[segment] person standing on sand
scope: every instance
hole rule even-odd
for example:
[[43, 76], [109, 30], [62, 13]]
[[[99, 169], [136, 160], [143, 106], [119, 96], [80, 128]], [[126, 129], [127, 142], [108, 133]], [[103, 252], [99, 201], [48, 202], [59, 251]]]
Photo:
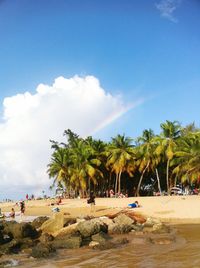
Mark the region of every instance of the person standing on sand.
[[94, 209], [95, 211], [95, 197], [92, 191], [90, 194], [89, 200], [88, 198], [87, 203], [91, 205], [91, 213]]
[[20, 208], [21, 216], [24, 215], [25, 211], [25, 203], [26, 202], [22, 201], [20, 203]]

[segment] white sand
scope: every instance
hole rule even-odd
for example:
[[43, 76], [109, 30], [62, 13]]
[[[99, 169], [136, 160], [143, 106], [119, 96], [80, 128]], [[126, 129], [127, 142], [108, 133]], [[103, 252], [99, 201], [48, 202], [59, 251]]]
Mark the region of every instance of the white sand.
[[[146, 216], [149, 216], [159, 218], [164, 222], [179, 223], [200, 223], [200, 196], [162, 196], [160, 197], [137, 197], [125, 198], [96, 198], [96, 212], [97, 216], [99, 216], [114, 211], [118, 211], [122, 208], [126, 208], [128, 204], [133, 202], [137, 200], [141, 206], [141, 207], [133, 209], [134, 211]], [[68, 212], [73, 215], [84, 214], [90, 214], [90, 206], [87, 204], [86, 199], [65, 199], [59, 207], [63, 212]], [[26, 211], [27, 215], [51, 215], [51, 207], [47, 206], [53, 201], [49, 200], [38, 200], [33, 201], [29, 201], [26, 204]], [[14, 204], [7, 203], [1, 203], [0, 206], [3, 212], [5, 211], [9, 211]], [[17, 212], [19, 208], [14, 207]]]

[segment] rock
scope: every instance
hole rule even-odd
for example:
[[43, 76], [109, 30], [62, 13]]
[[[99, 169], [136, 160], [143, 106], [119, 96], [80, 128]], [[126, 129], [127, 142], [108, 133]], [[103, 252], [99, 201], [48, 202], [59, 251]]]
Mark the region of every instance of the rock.
[[100, 243], [104, 243], [108, 240], [112, 238], [111, 237], [105, 233], [101, 232], [99, 233], [98, 233], [94, 235], [90, 238], [92, 238], [92, 241], [98, 242], [100, 245]]
[[98, 247], [99, 246], [99, 242], [93, 241], [92, 240], [89, 244], [89, 247], [94, 248]]
[[99, 217], [100, 221], [108, 226], [112, 224], [113, 224], [113, 220], [107, 217], [100, 217], [100, 219]]
[[64, 223], [63, 227], [66, 227], [75, 223], [76, 223], [76, 218], [68, 217], [64, 217]]
[[64, 217], [63, 213], [59, 212], [60, 213], [55, 213], [53, 218], [50, 219], [46, 221], [41, 225], [40, 230], [43, 232], [47, 233], [52, 234], [58, 231], [63, 228], [64, 224]]
[[89, 237], [95, 234], [101, 232], [99, 231], [107, 232], [107, 226], [98, 219], [92, 219], [90, 220], [78, 223], [77, 228], [77, 232], [78, 230], [83, 238]]
[[131, 210], [128, 210], [121, 212], [126, 215], [134, 221], [134, 222], [142, 224], [142, 223], [146, 222], [146, 217], [143, 216], [137, 213], [136, 215], [135, 211]]
[[23, 238], [25, 239], [20, 239], [16, 240], [18, 241], [19, 244], [20, 242], [20, 250], [30, 249], [31, 248], [37, 245], [38, 244], [38, 240], [33, 240], [30, 238]]
[[1, 220], [0, 223], [0, 230], [1, 232], [4, 228], [4, 222], [6, 222]]
[[143, 225], [139, 223], [134, 224], [132, 225], [132, 229], [136, 231], [142, 231], [143, 229]]
[[153, 218], [149, 218], [151, 217], [147, 218], [146, 222], [144, 223], [144, 227], [153, 227], [153, 225], [162, 223], [160, 221], [160, 220]]
[[87, 238], [82, 238], [82, 246], [88, 246], [92, 240], [91, 241], [91, 237], [85, 237]]
[[133, 220], [124, 214], [122, 214], [118, 215], [116, 218], [115, 217], [113, 221], [118, 224], [123, 225], [131, 225], [135, 222]]
[[5, 234], [3, 236], [4, 242], [2, 243], [7, 243], [11, 241], [13, 238], [12, 234], [9, 235]]
[[4, 237], [2, 231], [0, 229], [0, 245], [4, 243]]
[[99, 243], [99, 245], [96, 245], [94, 248], [96, 249], [105, 250], [113, 248], [117, 248], [123, 245], [128, 243], [129, 241], [125, 238], [120, 238], [122, 239], [117, 239], [114, 241], [107, 241], [103, 243]]
[[7, 221], [3, 221], [0, 223], [1, 225], [0, 229], [1, 229], [3, 234], [6, 235], [8, 235], [12, 240], [13, 238], [13, 236], [12, 231], [15, 225], [18, 224], [20, 224], [15, 221], [9, 221], [5, 222]]
[[7, 254], [13, 254], [13, 253], [15, 254], [19, 252], [21, 248], [21, 242], [17, 240], [13, 239], [13, 240], [1, 246], [1, 248], [0, 248], [2, 253]]
[[149, 226], [145, 227], [144, 226], [143, 231], [145, 233], [152, 233], [153, 231], [153, 227], [147, 227]]
[[86, 221], [84, 218], [77, 218], [77, 223], [83, 222]]
[[53, 247], [57, 249], [64, 248], [71, 249], [80, 248], [82, 241], [81, 237], [79, 236], [72, 236], [68, 237], [65, 237], [61, 239], [57, 239], [57, 238], [51, 243]]
[[153, 233], [160, 234], [165, 233], [169, 233], [170, 229], [169, 227], [164, 224], [160, 223], [153, 225]]
[[31, 254], [32, 257], [37, 258], [46, 258], [50, 256], [55, 250], [51, 245], [47, 244], [39, 243], [37, 246], [33, 247]]
[[43, 223], [49, 219], [49, 217], [45, 216], [39, 216], [41, 217], [37, 217], [36, 220], [35, 218], [31, 224], [33, 227], [37, 229], [40, 228]]
[[113, 234], [119, 234], [126, 233], [130, 232], [133, 228], [133, 225], [134, 221], [127, 216], [123, 214], [121, 214], [114, 218], [114, 223], [109, 225], [108, 228], [108, 233]]
[[151, 237], [150, 240], [151, 243], [161, 245], [167, 245], [172, 243], [175, 242], [175, 237], [171, 236], [166, 236], [162, 237]]
[[45, 243], [43, 244], [50, 242], [54, 240], [54, 237], [51, 235], [47, 233], [42, 233], [42, 234], [39, 239], [41, 243]]
[[5, 260], [0, 262], [0, 268], [3, 267], [1, 268], [8, 267], [13, 267], [19, 265], [19, 261], [12, 259], [8, 260]]
[[11, 223], [7, 222], [9, 223], [5, 224], [3, 232], [4, 234], [9, 236], [11, 240], [12, 238], [16, 239], [29, 237], [34, 238], [36, 238], [38, 235], [38, 233], [36, 229], [29, 223], [22, 222], [22, 223], [13, 222]]
[[105, 242], [107, 243], [99, 243], [94, 247], [92, 248], [102, 250], [106, 250], [114, 248], [118, 247], [117, 246], [116, 244], [110, 241]]
[[66, 227], [62, 228], [54, 233], [53, 234], [54, 237], [60, 236], [71, 235], [76, 233], [77, 231], [77, 227], [78, 223], [75, 223]]
[[37, 230], [29, 223], [25, 223], [24, 222], [20, 223], [17, 223], [13, 225], [12, 230], [10, 230], [11, 234], [12, 232], [13, 238], [25, 238], [27, 237], [36, 238], [38, 234]]

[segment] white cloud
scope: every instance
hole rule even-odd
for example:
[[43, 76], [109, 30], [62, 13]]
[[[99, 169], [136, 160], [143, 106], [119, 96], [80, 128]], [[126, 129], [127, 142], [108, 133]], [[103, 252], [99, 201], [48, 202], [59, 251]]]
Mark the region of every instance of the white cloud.
[[160, 2], [155, 4], [156, 8], [160, 11], [162, 17], [166, 18], [173, 22], [178, 22], [177, 18], [174, 15], [174, 13], [176, 10], [180, 5], [182, 1], [183, 0], [161, 0]]
[[46, 171], [51, 152], [49, 138], [60, 141], [64, 130], [69, 128], [73, 131], [82, 136], [92, 135], [97, 131], [113, 121], [124, 113], [133, 106], [125, 105], [120, 96], [114, 96], [105, 91], [100, 85], [98, 79], [92, 76], [87, 76], [83, 78], [75, 76], [69, 79], [62, 77], [58, 77], [52, 86], [41, 84], [36, 88], [35, 95], [28, 92], [10, 97], [4, 99], [3, 106], [4, 109], [2, 121], [0, 125], [0, 182], [1, 194], [6, 195], [5, 191], [14, 192], [18, 196], [24, 191], [41, 191], [50, 184]]

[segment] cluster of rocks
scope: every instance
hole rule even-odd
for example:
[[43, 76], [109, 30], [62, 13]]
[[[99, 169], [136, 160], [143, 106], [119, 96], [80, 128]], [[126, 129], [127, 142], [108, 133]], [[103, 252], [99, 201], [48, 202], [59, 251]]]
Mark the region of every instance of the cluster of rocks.
[[[39, 217], [30, 223], [18, 223], [14, 221], [7, 222], [2, 220], [0, 223], [0, 255], [23, 252], [35, 258], [47, 257], [55, 253], [57, 249], [68, 249], [79, 248], [82, 246], [88, 246], [92, 248], [104, 250], [105, 249], [119, 247], [129, 242], [127, 238], [122, 236], [117, 236], [117, 234], [125, 234], [130, 232], [134, 234], [143, 234], [147, 233], [156, 234], [165, 234], [169, 233], [169, 228], [158, 220], [149, 218], [147, 219], [137, 216], [134, 213], [127, 211], [115, 214], [97, 218], [74, 218], [59, 212], [55, 214], [52, 218], [43, 217]], [[166, 244], [172, 240], [168, 239], [166, 235], [163, 239], [157, 240], [152, 237], [148, 239], [151, 243]]]

